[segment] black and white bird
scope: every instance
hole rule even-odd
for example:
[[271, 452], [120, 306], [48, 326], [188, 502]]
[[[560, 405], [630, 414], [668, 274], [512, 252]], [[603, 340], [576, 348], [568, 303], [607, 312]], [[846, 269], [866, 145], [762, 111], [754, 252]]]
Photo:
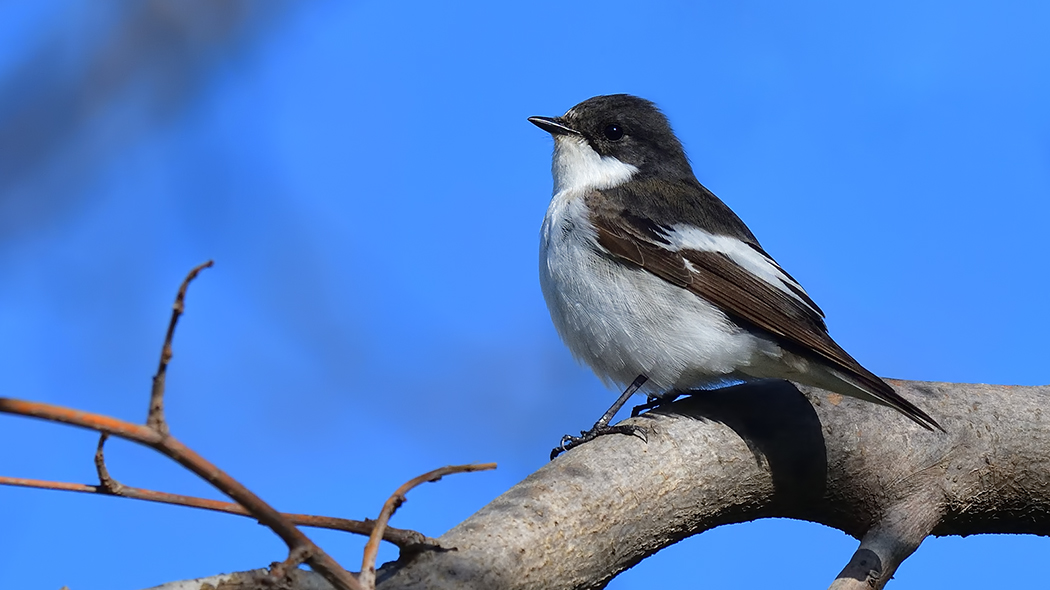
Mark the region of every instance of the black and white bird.
[[682, 147], [666, 118], [653, 103], [631, 95], [621, 94], [589, 98], [560, 117], [529, 117], [529, 121], [554, 136], [554, 193], [541, 228], [540, 284], [555, 327], [575, 357], [590, 366], [602, 381], [628, 389], [593, 428], [578, 437], [566, 436], [552, 455], [605, 433], [638, 433], [638, 428], [607, 425], [613, 416], [636, 391], [656, 399], [739, 382], [775, 378], [798, 382], [894, 408], [926, 429], [942, 429], [937, 422], [852, 358], [828, 335], [823, 313], [797, 281], [768, 255], [745, 224], [695, 177]]

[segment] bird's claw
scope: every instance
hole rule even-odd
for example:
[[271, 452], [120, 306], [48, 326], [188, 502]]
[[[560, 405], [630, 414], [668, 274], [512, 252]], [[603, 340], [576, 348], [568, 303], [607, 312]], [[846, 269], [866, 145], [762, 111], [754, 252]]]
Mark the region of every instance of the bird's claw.
[[648, 441], [646, 429], [635, 425], [618, 424], [613, 426], [596, 426], [588, 431], [581, 431], [580, 436], [575, 436], [567, 435], [563, 436], [558, 447], [551, 450], [550, 459], [552, 460], [562, 453], [572, 449], [601, 436], [612, 434], [621, 434], [637, 436], [647, 443]]
[[664, 405], [672, 402], [678, 398], [680, 394], [674, 393], [672, 394], [666, 394], [657, 396], [653, 395], [648, 396], [646, 403], [635, 406], [632, 408], [631, 417], [636, 417], [642, 413], [651, 409], [658, 408]]

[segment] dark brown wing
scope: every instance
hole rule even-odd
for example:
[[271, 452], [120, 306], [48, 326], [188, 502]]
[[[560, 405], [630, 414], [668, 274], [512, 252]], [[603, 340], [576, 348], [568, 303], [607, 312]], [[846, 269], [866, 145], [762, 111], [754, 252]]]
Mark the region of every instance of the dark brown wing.
[[[632, 263], [707, 300], [735, 319], [743, 321], [768, 332], [796, 351], [823, 359], [874, 397], [893, 407], [926, 428], [943, 430], [931, 417], [896, 393], [890, 386], [862, 366], [831, 339], [827, 332], [822, 313], [800, 287], [785, 273], [785, 286], [800, 296], [795, 297], [747, 271], [722, 252], [672, 249], [669, 237], [671, 229], [623, 212], [611, 215], [603, 212], [591, 215], [600, 246], [619, 259]], [[750, 245], [779, 269], [769, 256], [754, 244]]]
[[754, 243], [748, 243], [747, 245], [774, 267], [787, 279], [786, 285], [793, 293], [799, 297], [815, 312], [822, 318], [826, 317], [824, 313], [810, 297], [795, 279], [786, 271], [768, 254], [759, 246]]

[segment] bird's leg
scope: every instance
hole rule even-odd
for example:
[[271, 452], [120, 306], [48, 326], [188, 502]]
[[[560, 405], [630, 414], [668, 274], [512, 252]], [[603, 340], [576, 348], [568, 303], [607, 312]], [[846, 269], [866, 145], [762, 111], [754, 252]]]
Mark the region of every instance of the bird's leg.
[[647, 440], [644, 429], [631, 425], [621, 425], [609, 426], [609, 423], [615, 415], [640, 388], [647, 380], [646, 375], [639, 375], [594, 425], [589, 431], [581, 431], [581, 436], [566, 435], [562, 437], [561, 444], [551, 451], [550, 459], [552, 460], [561, 453], [603, 435], [619, 433], [620, 434], [639, 435], [643, 440]]
[[646, 403], [635, 406], [632, 410], [631, 416], [636, 417], [643, 412], [673, 402], [683, 394], [679, 392], [673, 391], [668, 393], [648, 396]]

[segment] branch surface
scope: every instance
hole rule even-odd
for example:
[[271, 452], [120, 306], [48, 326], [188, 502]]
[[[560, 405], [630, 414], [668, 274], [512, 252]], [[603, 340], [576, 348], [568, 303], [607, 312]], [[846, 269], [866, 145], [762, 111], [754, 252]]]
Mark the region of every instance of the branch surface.
[[[574, 449], [531, 475], [438, 539], [442, 547], [456, 550], [407, 555], [377, 571], [379, 589], [528, 589], [601, 588], [620, 572], [674, 542], [717, 526], [767, 517], [786, 517], [819, 522], [862, 540], [854, 556], [843, 556], [844, 568], [830, 584], [836, 590], [880, 589], [926, 536], [1013, 533], [1050, 534], [1050, 420], [1050, 386], [1029, 387], [890, 381], [896, 390], [934, 416], [948, 433], [927, 432], [892, 410], [820, 390], [770, 382], [699, 394], [628, 422], [649, 428], [648, 444], [629, 436], [606, 436]], [[313, 589], [320, 577], [303, 572], [294, 590]]]
[[820, 390], [770, 381], [698, 394], [627, 422], [649, 428], [648, 444], [629, 436], [605, 436], [570, 452], [537, 471], [438, 539], [441, 545], [457, 551], [429, 552], [385, 565], [378, 573], [379, 589], [502, 589], [601, 588], [620, 572], [672, 543], [717, 526], [767, 517], [787, 517], [823, 523], [863, 540], [859, 549], [831, 585], [837, 589], [881, 588], [926, 536], [1008, 533], [1050, 534], [1050, 418], [1044, 410], [1050, 400], [1050, 388], [890, 381], [897, 391], [936, 417], [948, 433], [927, 432], [892, 410]]

